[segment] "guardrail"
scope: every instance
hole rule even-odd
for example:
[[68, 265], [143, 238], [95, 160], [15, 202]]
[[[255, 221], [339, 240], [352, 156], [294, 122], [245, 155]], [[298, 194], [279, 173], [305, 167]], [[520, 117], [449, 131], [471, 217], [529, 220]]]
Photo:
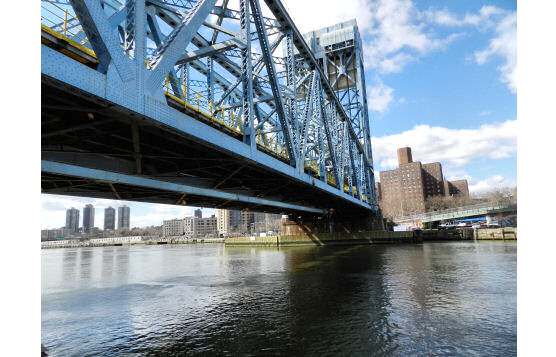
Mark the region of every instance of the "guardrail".
[[[225, 106], [215, 106], [213, 101], [204, 94], [187, 87], [185, 83], [169, 75], [165, 80], [163, 87], [164, 94], [169, 102], [183, 110], [197, 113], [198, 117], [211, 123], [220, 130], [237, 137], [243, 135], [243, 127], [241, 117], [234, 114], [234, 110]], [[41, 0], [41, 30], [48, 34], [62, 40], [71, 46], [92, 57], [96, 62], [96, 57], [78, 19], [75, 14], [71, 5], [48, 0]], [[287, 162], [290, 158], [286, 147], [276, 134], [271, 134], [258, 130], [256, 134], [256, 144], [263, 151]], [[319, 176], [319, 168], [315, 161], [307, 160], [303, 167]], [[334, 187], [339, 186], [332, 174], [327, 172], [325, 176], [328, 184]], [[344, 181], [343, 190], [345, 194], [349, 192], [349, 186]], [[146, 59], [145, 64], [148, 69], [150, 65], [150, 61]], [[353, 186], [353, 192], [357, 196], [357, 188]]]
[[97, 57], [90, 48], [90, 43], [83, 31], [80, 23], [75, 15], [71, 6], [62, 4], [56, 4], [55, 2], [48, 0], [41, 0], [41, 30], [66, 41], [75, 47], [95, 58]]
[[440, 211], [436, 211], [418, 214], [411, 215], [395, 218], [393, 222], [399, 222], [417, 220], [425, 221], [432, 220], [431, 218], [449, 215], [473, 215], [473, 213], [482, 214], [477, 212], [480, 212], [511, 208], [517, 208], [517, 201], [510, 202], [500, 201], [498, 202], [489, 202], [473, 205], [466, 206], [450, 209]]

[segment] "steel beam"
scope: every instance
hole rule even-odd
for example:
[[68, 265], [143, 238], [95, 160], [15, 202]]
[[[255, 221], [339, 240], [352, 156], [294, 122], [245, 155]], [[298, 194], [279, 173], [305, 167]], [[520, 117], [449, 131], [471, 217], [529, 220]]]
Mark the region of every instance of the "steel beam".
[[292, 136], [292, 129], [287, 120], [284, 107], [281, 89], [279, 85], [274, 62], [272, 59], [272, 55], [266, 31], [262, 22], [262, 12], [258, 0], [250, 0], [253, 12], [253, 16], [255, 23], [262, 52], [266, 67], [269, 80], [276, 105], [276, 111], [282, 128], [282, 132], [289, 157], [290, 163], [293, 166], [297, 164], [297, 158], [298, 154], [296, 150], [297, 146]]
[[327, 210], [304, 206], [239, 194], [235, 194], [217, 190], [204, 188], [200, 188], [188, 185], [172, 183], [163, 181], [111, 172], [70, 165], [49, 161], [41, 160], [41, 171], [43, 172], [87, 179], [108, 184], [123, 184], [168, 191], [189, 195], [196, 195], [214, 198], [221, 200], [231, 200], [256, 205], [261, 205], [277, 207], [291, 210], [307, 212], [319, 214], [326, 214]]
[[152, 72], [148, 77], [146, 83], [147, 90], [153, 93], [160, 87], [167, 74], [173, 69], [183, 52], [183, 50], [191, 41], [199, 28], [210, 13], [217, 0], [199, 0], [183, 19], [180, 24], [176, 27], [160, 47], [151, 63], [150, 68]]
[[118, 38], [106, 16], [102, 7], [98, 0], [69, 0], [93, 49], [99, 61], [100, 69], [101, 73], [106, 73], [111, 62], [113, 63], [121, 79], [125, 82], [133, 79], [135, 74], [129, 62], [120, 49], [120, 43]]

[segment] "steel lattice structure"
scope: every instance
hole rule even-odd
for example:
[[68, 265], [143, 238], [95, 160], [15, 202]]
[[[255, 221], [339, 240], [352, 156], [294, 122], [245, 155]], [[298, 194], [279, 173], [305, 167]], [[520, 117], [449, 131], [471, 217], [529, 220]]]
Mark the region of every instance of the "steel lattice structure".
[[[182, 128], [180, 118], [192, 118], [220, 132], [203, 137], [206, 142], [217, 136], [228, 151], [234, 150], [251, 161], [312, 185], [371, 212], [377, 212], [373, 167], [360, 38], [354, 21], [302, 36], [279, 0], [239, 0], [239, 10], [229, 9], [229, 0], [170, 0], [91, 0], [47, 1], [42, 0], [42, 73], [44, 85], [60, 88], [69, 85], [103, 102], [105, 113], [111, 104], [189, 133], [195, 124]], [[85, 165], [81, 162], [67, 161], [47, 138], [60, 138], [68, 132], [63, 128], [49, 129], [43, 116], [43, 173], [83, 177], [111, 171], [100, 164]], [[132, 175], [142, 179], [155, 177], [160, 170], [153, 161], [152, 170], [146, 165], [139, 133], [145, 130], [141, 121], [130, 119], [135, 168]], [[274, 201], [255, 194], [238, 195], [238, 191], [224, 190], [221, 184], [205, 192], [183, 193], [217, 197], [221, 192], [235, 194], [234, 199], [224, 195], [218, 199], [230, 201], [256, 202], [259, 206], [272, 207]], [[325, 33], [345, 27], [350, 34], [341, 49], [336, 43], [322, 44]], [[287, 209], [323, 212], [323, 207], [304, 207], [310, 204], [289, 204], [282, 198], [275, 206]], [[77, 174], [73, 162], [90, 169], [100, 169], [99, 173]], [[43, 184], [43, 192], [64, 193], [56, 187]], [[132, 179], [110, 177], [105, 181], [129, 183]], [[100, 162], [100, 156], [88, 151], [91, 162]], [[81, 156], [86, 149], [72, 143]], [[187, 181], [161, 180], [181, 184]], [[51, 105], [52, 110], [64, 110], [57, 106]], [[117, 155], [104, 154], [112, 160]], [[197, 131], [191, 135], [206, 135]], [[60, 112], [51, 112], [54, 118]]]

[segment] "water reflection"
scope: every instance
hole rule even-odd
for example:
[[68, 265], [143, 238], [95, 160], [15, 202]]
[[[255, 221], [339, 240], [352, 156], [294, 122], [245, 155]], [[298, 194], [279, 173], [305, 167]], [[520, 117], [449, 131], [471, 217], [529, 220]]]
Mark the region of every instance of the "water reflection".
[[[59, 260], [60, 250], [43, 250], [43, 271], [56, 271], [56, 266], [70, 267], [73, 260], [74, 277], [64, 274], [64, 285], [45, 272], [43, 276], [42, 342], [56, 355], [95, 355], [102, 354], [167, 355], [188, 354], [249, 355], [272, 354], [319, 355], [516, 355], [515, 244], [467, 243], [451, 243], [396, 246], [257, 248], [226, 247], [219, 245], [152, 246], [92, 248], [88, 252], [67, 250]], [[81, 259], [75, 264], [77, 253]]]
[[63, 266], [61, 271], [62, 273], [62, 281], [66, 281], [70, 282], [75, 280], [76, 271], [77, 257], [77, 251], [69, 249], [63, 249]]
[[111, 247], [103, 247], [102, 252], [102, 278], [107, 278], [111, 277], [113, 273], [114, 261], [114, 253], [113, 255], [114, 249]]

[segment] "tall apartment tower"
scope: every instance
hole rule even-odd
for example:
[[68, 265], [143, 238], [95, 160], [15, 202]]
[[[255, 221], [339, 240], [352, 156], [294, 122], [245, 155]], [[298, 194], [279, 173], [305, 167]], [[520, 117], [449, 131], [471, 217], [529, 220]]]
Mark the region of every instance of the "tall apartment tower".
[[194, 212], [194, 217], [197, 218], [202, 218], [202, 210], [200, 209], [196, 209]]
[[94, 227], [94, 220], [95, 210], [92, 204], [86, 204], [83, 210], [83, 230], [86, 234], [91, 232], [93, 227]]
[[104, 230], [115, 230], [115, 226], [116, 214], [115, 209], [111, 207], [109, 207], [104, 209]]
[[130, 208], [126, 205], [118, 207], [118, 229], [129, 229], [130, 227]]
[[420, 161], [413, 162], [411, 148], [406, 147], [397, 149], [398, 162], [399, 166], [397, 169], [380, 172], [380, 184], [376, 186], [380, 194], [382, 211], [387, 210], [395, 213], [395, 215], [400, 216], [416, 213], [420, 213], [425, 211], [425, 201], [429, 198], [436, 196], [463, 195], [468, 196], [467, 180], [448, 181], [444, 180], [442, 170], [442, 165], [438, 162], [422, 164]]
[[220, 236], [225, 236], [232, 233], [231, 231], [231, 227], [230, 222], [231, 224], [230, 210], [222, 209], [218, 209], [217, 212], [217, 231]]
[[72, 208], [67, 210], [66, 213], [66, 223], [65, 228], [69, 229], [72, 232], [78, 232], [79, 228], [79, 221], [80, 211], [77, 209], [72, 207]]
[[241, 212], [236, 210], [217, 209], [217, 231], [219, 235], [228, 235], [234, 233], [238, 233], [241, 222]]

